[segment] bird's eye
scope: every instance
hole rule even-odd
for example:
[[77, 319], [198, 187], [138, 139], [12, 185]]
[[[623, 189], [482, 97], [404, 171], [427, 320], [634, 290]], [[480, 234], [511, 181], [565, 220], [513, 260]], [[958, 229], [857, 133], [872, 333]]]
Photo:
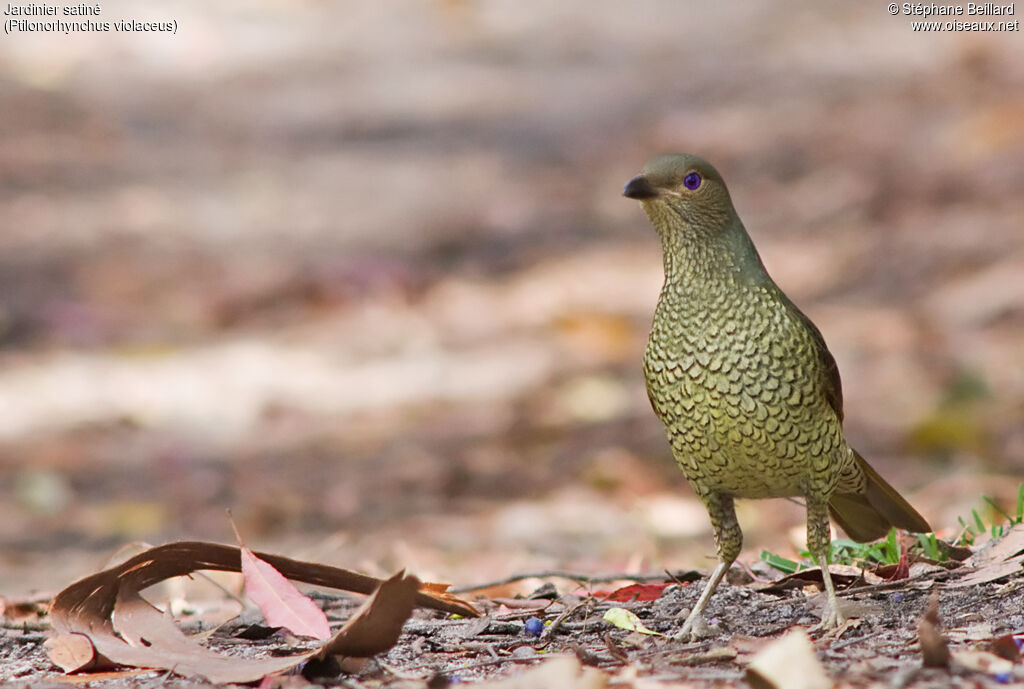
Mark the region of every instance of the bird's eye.
[[686, 188], [690, 190], [696, 190], [701, 185], [702, 179], [700, 175], [695, 172], [691, 172], [684, 177], [683, 183]]

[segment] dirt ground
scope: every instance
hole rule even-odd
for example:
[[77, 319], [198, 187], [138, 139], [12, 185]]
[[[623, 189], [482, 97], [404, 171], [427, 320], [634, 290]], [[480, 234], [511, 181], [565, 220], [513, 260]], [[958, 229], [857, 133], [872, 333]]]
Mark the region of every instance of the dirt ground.
[[[1024, 461], [1024, 48], [1019, 32], [914, 32], [910, 18], [870, 6], [831, 7], [794, 0], [697, 7], [661, 0], [632, 4], [572, 0], [553, 7], [498, 1], [215, 4], [105, 2], [103, 16], [179, 20], [177, 35], [12, 34], [0, 43], [0, 601], [44, 598], [101, 567], [123, 547], [181, 539], [233, 540], [227, 509], [253, 547], [384, 576], [404, 566], [424, 579], [468, 588], [523, 572], [642, 573], [711, 568], [713, 548], [706, 515], [670, 459], [662, 431], [648, 406], [638, 365], [662, 275], [657, 238], [620, 188], [656, 151], [687, 150], [704, 155], [722, 171], [741, 215], [774, 278], [822, 330], [843, 374], [847, 437], [948, 539], [977, 511], [986, 525], [1001, 519], [981, 496], [1012, 512]], [[773, 594], [732, 586], [712, 609], [725, 629], [715, 640], [691, 647], [651, 638], [611, 656], [600, 606], [577, 612], [543, 643], [525, 638], [518, 612], [480, 628], [419, 613], [396, 648], [352, 677], [350, 685], [422, 685], [434, 673], [474, 680], [526, 669], [538, 661], [517, 648], [580, 654], [628, 686], [627, 672], [705, 686], [743, 685], [742, 666], [762, 639], [809, 620], [799, 591]], [[915, 674], [915, 637], [925, 589], [861, 592], [878, 607], [860, 626], [815, 644], [831, 676], [856, 685], [975, 686], [981, 675]], [[963, 590], [935, 581], [947, 629], [989, 621], [991, 636], [1023, 632], [1017, 576]], [[790, 558], [803, 543], [803, 508], [786, 500], [739, 504], [748, 567], [764, 548]], [[0, 681], [57, 682], [39, 646], [44, 632], [7, 619], [0, 640]], [[695, 589], [686, 587], [634, 606], [653, 629], [666, 631]], [[501, 596], [530, 595], [544, 581], [529, 579], [504, 587]], [[574, 584], [556, 578], [559, 597], [579, 593]], [[732, 658], [701, 657], [719, 647], [737, 651]]]
[[[815, 629], [823, 596], [808, 595], [798, 587], [756, 585], [739, 567], [733, 572], [746, 582], [721, 587], [707, 613], [714, 634], [705, 640], [689, 643], [617, 629], [603, 619], [612, 608], [632, 610], [650, 632], [672, 634], [700, 591], [697, 572], [679, 572], [656, 600], [644, 602], [609, 601], [608, 580], [583, 582], [554, 574], [530, 596], [513, 599], [500, 597], [500, 586], [472, 596], [484, 616], [462, 620], [443, 613], [419, 611], [406, 624], [397, 646], [373, 659], [304, 665], [303, 673], [314, 682], [351, 687], [439, 687], [482, 680], [496, 682], [509, 689], [521, 686], [601, 687], [607, 684], [649, 687], [702, 687], [747, 686], [749, 667], [759, 667], [757, 659], [773, 640], [795, 629], [809, 629], [813, 637], [812, 668], [803, 667], [804, 658], [788, 658], [772, 686], [803, 686], [801, 674], [821, 667], [838, 687], [992, 687], [1024, 684], [1021, 667], [994, 654], [999, 639], [1020, 654], [1013, 640], [1024, 624], [1024, 575], [1018, 574], [968, 586], [956, 585], [968, 568], [948, 570], [937, 568], [889, 584], [855, 585], [842, 594], [842, 609], [853, 618], [837, 631], [825, 633]], [[205, 637], [208, 647], [228, 655], [247, 657], [298, 653], [312, 645], [259, 625], [262, 619], [253, 609], [224, 624], [211, 624], [211, 608], [186, 614], [181, 626], [187, 632]], [[42, 686], [60, 679], [39, 649], [46, 636], [38, 622], [25, 622], [19, 632], [10, 627], [0, 653], [4, 675], [13, 686]], [[940, 629], [954, 655], [950, 667], [923, 667], [918, 630], [929, 596], [937, 592]], [[90, 684], [98, 686], [163, 686], [169, 681], [165, 671], [126, 670], [96, 676]], [[334, 621], [350, 618], [359, 602], [350, 598], [317, 596]], [[175, 684], [199, 687], [212, 685], [199, 678], [187, 677]], [[556, 658], [571, 668], [565, 673], [541, 665]], [[305, 686], [308, 680], [293, 674], [283, 686]], [[595, 668], [601, 672], [587, 676], [582, 668]], [[1006, 667], [988, 669], [985, 663], [1001, 663]]]

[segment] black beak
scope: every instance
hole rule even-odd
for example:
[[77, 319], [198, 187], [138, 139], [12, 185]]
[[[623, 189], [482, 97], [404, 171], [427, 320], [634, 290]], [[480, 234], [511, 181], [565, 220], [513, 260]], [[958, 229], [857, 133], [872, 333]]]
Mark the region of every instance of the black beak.
[[637, 200], [645, 200], [657, 197], [659, 193], [642, 174], [630, 179], [622, 191], [623, 196]]

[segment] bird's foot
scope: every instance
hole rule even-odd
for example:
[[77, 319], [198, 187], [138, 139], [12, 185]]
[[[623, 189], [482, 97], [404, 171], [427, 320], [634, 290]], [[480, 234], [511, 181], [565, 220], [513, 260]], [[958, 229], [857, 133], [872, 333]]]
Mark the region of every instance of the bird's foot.
[[822, 611], [821, 620], [819, 624], [812, 627], [810, 631], [815, 632], [826, 632], [837, 629], [846, 623], [847, 619], [840, 609], [838, 603], [838, 599], [832, 602], [826, 601]]
[[848, 630], [860, 627], [862, 620], [855, 618], [851, 618], [831, 628], [826, 628], [821, 624], [816, 625], [808, 629], [808, 633], [814, 636], [814, 638], [821, 640], [830, 640], [834, 641], [840, 639]]
[[711, 637], [715, 635], [715, 630], [707, 624], [702, 615], [698, 614], [689, 614], [681, 629], [671, 637], [674, 641], [694, 642]]

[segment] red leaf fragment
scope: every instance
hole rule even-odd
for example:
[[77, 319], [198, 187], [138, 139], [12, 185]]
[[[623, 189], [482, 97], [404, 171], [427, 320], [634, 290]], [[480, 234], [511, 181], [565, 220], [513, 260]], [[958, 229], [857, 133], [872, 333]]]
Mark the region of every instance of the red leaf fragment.
[[667, 587], [674, 584], [668, 582], [660, 583], [638, 583], [625, 586], [610, 592], [606, 591], [595, 591], [593, 597], [603, 601], [620, 602], [652, 601], [660, 598]]

